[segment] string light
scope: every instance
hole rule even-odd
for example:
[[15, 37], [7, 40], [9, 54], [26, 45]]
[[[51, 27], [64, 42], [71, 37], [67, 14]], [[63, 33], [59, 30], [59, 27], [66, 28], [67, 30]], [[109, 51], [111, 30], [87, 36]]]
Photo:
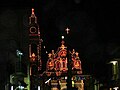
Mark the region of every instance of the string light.
[[[47, 52], [46, 47], [47, 46], [43, 45], [44, 50], [45, 48], [45, 53], [48, 54], [48, 50]], [[44, 44], [43, 39], [42, 40], [43, 44]]]

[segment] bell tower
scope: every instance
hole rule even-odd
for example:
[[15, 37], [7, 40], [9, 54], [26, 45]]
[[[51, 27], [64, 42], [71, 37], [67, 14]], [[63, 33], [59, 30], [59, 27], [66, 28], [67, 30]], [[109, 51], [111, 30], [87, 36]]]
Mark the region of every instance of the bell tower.
[[41, 45], [42, 39], [40, 37], [40, 33], [39, 26], [37, 22], [37, 17], [35, 15], [34, 10], [32, 7], [32, 12], [30, 17], [29, 18], [29, 69], [30, 83], [30, 87], [34, 86], [33, 85], [34, 79], [31, 79], [35, 76], [38, 76], [39, 75], [42, 68], [41, 53]]
[[41, 41], [42, 41], [40, 37], [40, 33], [39, 26], [37, 22], [37, 17], [35, 15], [33, 7], [32, 9], [32, 13], [30, 17], [29, 18], [29, 52], [30, 66], [30, 75], [35, 75], [39, 74], [39, 70], [40, 71], [42, 66], [41, 55]]
[[29, 68], [28, 66], [29, 70], [28, 68], [30, 86], [29, 85], [30, 90], [34, 90], [35, 86], [36, 88], [37, 83], [35, 79], [38, 75], [39, 77], [39, 74], [41, 74], [42, 65], [41, 56], [41, 47], [42, 39], [39, 37], [41, 36], [40, 33], [39, 26], [37, 22], [37, 18], [34, 12], [34, 8], [32, 8], [32, 12], [30, 17], [29, 18]]

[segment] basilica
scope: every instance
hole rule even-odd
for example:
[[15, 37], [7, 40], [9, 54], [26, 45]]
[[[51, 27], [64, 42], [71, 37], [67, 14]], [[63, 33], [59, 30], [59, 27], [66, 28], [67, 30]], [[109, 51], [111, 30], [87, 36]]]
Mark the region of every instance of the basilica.
[[[83, 75], [82, 66], [82, 62], [79, 56], [79, 53], [74, 49], [70, 50], [64, 38], [64, 36], [62, 36], [61, 41], [57, 41], [62, 43], [61, 44], [56, 51], [54, 50], [50, 50], [52, 51], [48, 53], [47, 62], [47, 63], [43, 63], [41, 58], [42, 50], [41, 51], [42, 46], [42, 42], [41, 35], [38, 22], [37, 23], [37, 18], [34, 11], [34, 8], [32, 8], [31, 11], [31, 15], [29, 18], [29, 30], [28, 28], [29, 34], [29, 42], [28, 46], [29, 54], [27, 68], [27, 74], [22, 73], [21, 68], [22, 66], [20, 61], [19, 64], [19, 70], [17, 70], [14, 74], [10, 75], [10, 84], [9, 88], [12, 88], [10, 89], [5, 89], [8, 90], [65, 90], [69, 89], [76, 90], [84, 90], [85, 86], [86, 78], [92, 77], [89, 75]], [[42, 65], [45, 64], [45, 66], [46, 66], [44, 71], [42, 73]], [[65, 29], [66, 33], [69, 34], [69, 28]], [[20, 56], [23, 54], [20, 52], [18, 52], [18, 56]]]

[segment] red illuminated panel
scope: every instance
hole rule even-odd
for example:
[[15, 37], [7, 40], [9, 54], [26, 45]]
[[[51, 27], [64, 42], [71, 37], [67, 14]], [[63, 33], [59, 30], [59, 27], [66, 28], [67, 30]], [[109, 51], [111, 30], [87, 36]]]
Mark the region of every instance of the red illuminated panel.
[[55, 69], [56, 71], [60, 70], [61, 64], [59, 61], [56, 61], [55, 65]]

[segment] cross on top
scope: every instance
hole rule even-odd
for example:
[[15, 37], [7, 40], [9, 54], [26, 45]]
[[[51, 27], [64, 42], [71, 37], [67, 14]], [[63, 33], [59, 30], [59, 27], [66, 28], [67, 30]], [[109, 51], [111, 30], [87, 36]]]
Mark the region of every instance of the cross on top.
[[67, 33], [68, 34], [70, 30], [71, 29], [67, 28], [65, 30]]
[[64, 45], [65, 42], [62, 40], [61, 44]]
[[61, 43], [62, 44], [60, 48], [63, 49], [67, 48], [64, 46], [65, 41], [64, 43], [63, 39]]
[[34, 8], [32, 8], [32, 14], [34, 14]]

